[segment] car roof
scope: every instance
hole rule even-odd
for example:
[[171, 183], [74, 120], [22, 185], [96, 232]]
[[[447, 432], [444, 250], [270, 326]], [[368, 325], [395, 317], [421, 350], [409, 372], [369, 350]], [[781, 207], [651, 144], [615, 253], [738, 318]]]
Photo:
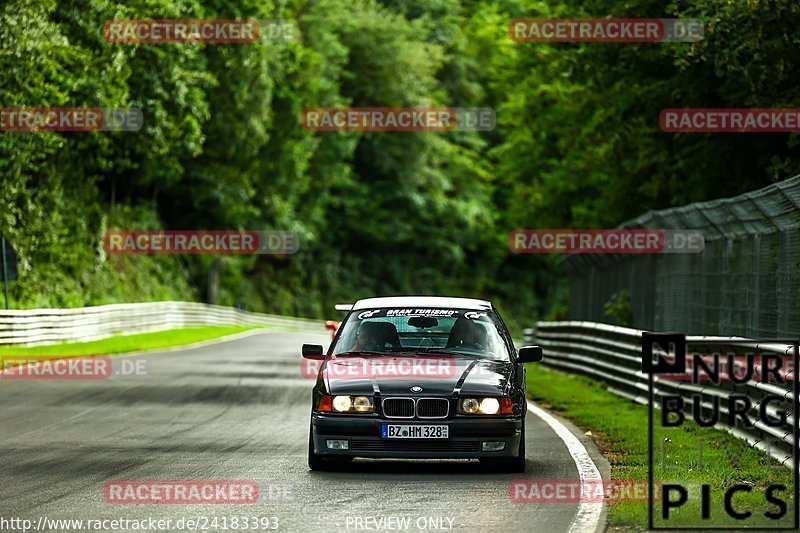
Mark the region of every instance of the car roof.
[[383, 297], [365, 299], [357, 301], [351, 309], [356, 310], [382, 308], [408, 307], [427, 308], [451, 308], [475, 310], [488, 310], [492, 309], [492, 305], [489, 301], [465, 298], [422, 296], [403, 296], [399, 297]]

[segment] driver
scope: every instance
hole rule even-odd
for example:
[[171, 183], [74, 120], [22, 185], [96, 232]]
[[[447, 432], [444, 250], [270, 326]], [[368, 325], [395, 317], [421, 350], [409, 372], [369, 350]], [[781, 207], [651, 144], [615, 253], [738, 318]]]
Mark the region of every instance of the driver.
[[357, 334], [354, 350], [358, 351], [387, 352], [387, 345], [390, 345], [390, 351], [398, 348], [400, 344], [395, 326], [393, 324], [385, 322], [363, 322], [359, 327]]
[[362, 326], [358, 329], [356, 341], [354, 348], [358, 351], [378, 351], [384, 348], [385, 346], [381, 346], [378, 337], [377, 332], [373, 329], [366, 327], [362, 327], [367, 324], [362, 324]]

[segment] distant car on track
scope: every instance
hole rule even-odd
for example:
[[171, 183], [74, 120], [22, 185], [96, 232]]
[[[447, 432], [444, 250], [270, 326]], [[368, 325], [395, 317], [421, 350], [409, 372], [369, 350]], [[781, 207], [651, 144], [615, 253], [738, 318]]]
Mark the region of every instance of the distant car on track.
[[536, 346], [523, 347], [517, 352], [504, 323], [490, 302], [463, 298], [421, 297], [391, 297], [362, 300], [353, 305], [326, 354], [320, 345], [303, 345], [303, 357], [322, 361], [313, 391], [308, 451], [308, 468], [321, 469], [359, 457], [378, 458], [477, 459], [514, 471], [525, 471], [525, 363], [542, 361], [542, 349]]
[[341, 322], [337, 322], [332, 320], [329, 320], [325, 322], [325, 328], [329, 330], [331, 330], [332, 339], [335, 339], [338, 329], [341, 325]]
[[[332, 331], [332, 339], [335, 339], [338, 330], [342, 323], [343, 322], [338, 321], [329, 320], [325, 322], [325, 328]], [[352, 304], [337, 304], [335, 307], [338, 312], [348, 313], [352, 308]]]

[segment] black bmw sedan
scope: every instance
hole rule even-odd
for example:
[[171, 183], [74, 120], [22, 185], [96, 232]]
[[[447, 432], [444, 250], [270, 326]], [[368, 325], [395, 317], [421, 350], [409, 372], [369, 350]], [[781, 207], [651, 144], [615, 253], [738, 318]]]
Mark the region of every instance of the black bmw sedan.
[[313, 392], [307, 463], [311, 469], [322, 469], [355, 458], [479, 459], [513, 471], [525, 471], [525, 363], [541, 361], [543, 352], [537, 346], [522, 347], [518, 353], [501, 318], [490, 302], [470, 299], [433, 297], [388, 297], [362, 300], [353, 305], [326, 354], [320, 345], [303, 345], [303, 357], [321, 362]]

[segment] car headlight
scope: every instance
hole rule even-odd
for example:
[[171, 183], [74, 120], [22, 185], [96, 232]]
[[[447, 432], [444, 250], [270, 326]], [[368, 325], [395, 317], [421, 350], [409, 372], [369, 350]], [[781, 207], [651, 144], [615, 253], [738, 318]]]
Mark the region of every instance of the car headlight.
[[362, 413], [373, 412], [373, 404], [372, 399], [366, 396], [357, 396], [353, 401], [353, 407], [356, 412]]
[[480, 403], [478, 399], [470, 398], [461, 400], [461, 411], [467, 414], [475, 414], [479, 412], [480, 408]]
[[458, 405], [460, 414], [481, 415], [505, 415], [512, 414], [513, 410], [513, 406], [510, 398], [506, 397], [501, 398], [489, 397], [481, 398], [464, 398], [459, 401]]
[[499, 401], [495, 398], [485, 398], [481, 401], [479, 409], [481, 413], [493, 415], [498, 413], [500, 408]]
[[333, 399], [333, 405], [334, 409], [338, 412], [345, 412], [349, 411], [352, 405], [352, 401], [350, 396], [335, 396]]
[[348, 396], [335, 396], [332, 401], [333, 410], [340, 413], [354, 412], [361, 413], [370, 413], [374, 412], [374, 405], [371, 397], [365, 396], [358, 396], [354, 397]]

